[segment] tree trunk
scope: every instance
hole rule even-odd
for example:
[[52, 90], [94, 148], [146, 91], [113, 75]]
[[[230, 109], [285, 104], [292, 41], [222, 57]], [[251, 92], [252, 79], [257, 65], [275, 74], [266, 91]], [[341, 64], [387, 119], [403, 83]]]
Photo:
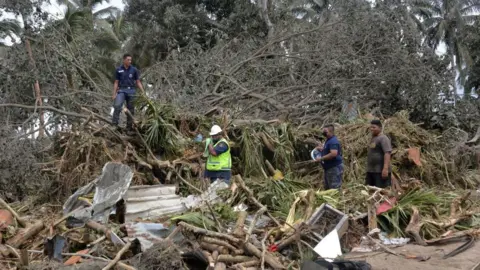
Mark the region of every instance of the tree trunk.
[[[43, 102], [42, 100], [40, 87], [37, 76], [38, 76], [31, 46], [30, 42], [28, 38], [25, 38], [25, 43], [26, 49], [30, 59], [31, 64], [34, 69], [35, 78], [34, 89], [36, 101], [35, 100], [35, 105], [38, 106], [43, 106]], [[40, 126], [39, 127], [39, 138], [44, 137], [45, 133], [45, 129], [44, 124], [45, 122], [44, 117], [44, 113], [42, 109], [38, 110]]]
[[272, 22], [270, 21], [269, 16], [269, 4], [273, 4], [272, 1], [266, 0], [258, 0], [257, 4], [260, 10], [261, 17], [263, 18], [268, 28], [268, 32], [267, 36], [269, 40], [270, 39], [273, 37], [274, 33], [274, 27]]
[[451, 59], [451, 63], [452, 69], [455, 75], [454, 83], [453, 88], [453, 97], [454, 107], [456, 106], [457, 100], [457, 83], [456, 79], [457, 75], [457, 68], [455, 62], [455, 56], [453, 52], [450, 52]]

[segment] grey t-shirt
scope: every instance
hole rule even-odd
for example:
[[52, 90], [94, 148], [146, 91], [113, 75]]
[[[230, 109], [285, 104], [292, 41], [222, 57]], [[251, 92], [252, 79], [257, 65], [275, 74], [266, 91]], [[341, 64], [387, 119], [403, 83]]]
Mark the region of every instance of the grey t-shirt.
[[[383, 169], [384, 161], [384, 154], [387, 152], [392, 152], [392, 148], [390, 140], [385, 134], [381, 134], [375, 137], [372, 137], [368, 148], [367, 167], [367, 172], [376, 173], [381, 173]], [[389, 172], [391, 172], [391, 163], [389, 167]]]

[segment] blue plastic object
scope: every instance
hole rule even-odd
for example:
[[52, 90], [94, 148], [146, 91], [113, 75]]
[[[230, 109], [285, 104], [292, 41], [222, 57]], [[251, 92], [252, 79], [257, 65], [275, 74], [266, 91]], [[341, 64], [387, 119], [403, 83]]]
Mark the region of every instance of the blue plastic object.
[[315, 160], [320, 157], [322, 156], [321, 153], [322, 152], [316, 149], [313, 149], [311, 152], [311, 157], [314, 161]]
[[202, 134], [198, 134], [195, 138], [195, 142], [202, 142], [203, 138]]

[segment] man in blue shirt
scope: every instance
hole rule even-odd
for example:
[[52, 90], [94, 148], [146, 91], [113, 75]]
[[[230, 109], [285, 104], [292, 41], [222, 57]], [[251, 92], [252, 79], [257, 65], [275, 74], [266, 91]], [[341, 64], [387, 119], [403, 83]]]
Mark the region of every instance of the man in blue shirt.
[[342, 184], [343, 170], [344, 170], [343, 165], [342, 152], [340, 143], [334, 133], [334, 125], [326, 125], [323, 129], [322, 133], [327, 139], [323, 146], [319, 146], [316, 148], [322, 152], [322, 156], [316, 159], [316, 160], [321, 162], [324, 169], [324, 184], [325, 190], [332, 189], [340, 189]]
[[[114, 100], [114, 110], [112, 122], [113, 125], [118, 127], [119, 117], [124, 103], [126, 102], [127, 108], [132, 116], [134, 115], [134, 103], [133, 103], [136, 92], [136, 87], [137, 87], [144, 92], [143, 87], [139, 79], [139, 73], [138, 69], [131, 65], [132, 59], [131, 55], [125, 54], [123, 57], [123, 64], [116, 69], [114, 86], [113, 91], [112, 99]], [[127, 130], [131, 131], [133, 127], [133, 119], [127, 114], [127, 125], [126, 123]]]

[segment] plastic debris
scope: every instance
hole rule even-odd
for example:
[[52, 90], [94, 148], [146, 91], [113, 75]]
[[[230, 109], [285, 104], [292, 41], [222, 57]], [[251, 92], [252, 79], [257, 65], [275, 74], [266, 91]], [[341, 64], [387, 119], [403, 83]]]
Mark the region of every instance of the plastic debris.
[[96, 180], [81, 188], [71, 196], [69, 198], [65, 203], [63, 207], [64, 215], [82, 206], [88, 205], [84, 200], [78, 200], [78, 198], [90, 193], [94, 190], [95, 194], [93, 200], [93, 204], [84, 208], [84, 211], [79, 211], [73, 214], [72, 216], [85, 222], [89, 219], [92, 219], [101, 223], [107, 223], [109, 215], [116, 203], [121, 200], [129, 188], [133, 175], [132, 169], [126, 165], [119, 163], [107, 162], [103, 168], [102, 173]]
[[342, 255], [342, 254], [339, 237], [337, 232], [335, 228], [333, 231], [332, 231], [325, 237], [314, 247], [314, 251], [323, 258], [328, 261], [331, 262], [337, 257]]

